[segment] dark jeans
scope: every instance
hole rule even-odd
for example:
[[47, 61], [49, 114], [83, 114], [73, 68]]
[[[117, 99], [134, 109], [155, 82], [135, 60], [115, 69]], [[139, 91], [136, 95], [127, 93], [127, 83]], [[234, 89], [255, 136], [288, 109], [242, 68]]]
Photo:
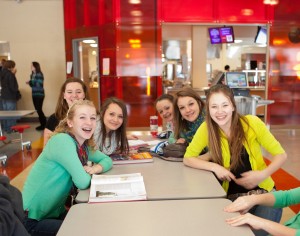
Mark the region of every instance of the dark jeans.
[[[2, 99], [1, 101], [2, 105], [2, 109], [5, 111], [7, 111], [16, 110], [17, 102], [14, 100], [10, 100]], [[2, 131], [9, 133], [11, 132], [11, 126], [17, 125], [16, 124], [16, 119], [6, 119], [8, 120], [3, 120], [1, 121], [2, 127]]]
[[[269, 220], [279, 223], [281, 219], [282, 213], [282, 208], [275, 208], [266, 206], [258, 205], [251, 208], [249, 212], [256, 216]], [[255, 235], [256, 236], [264, 236], [269, 235], [266, 231], [260, 230], [253, 230], [253, 232]]]
[[65, 217], [67, 212], [63, 214], [57, 219], [44, 219], [39, 221], [34, 219], [31, 219], [26, 216], [24, 221], [24, 225], [26, 229], [31, 236], [55, 236], [58, 232]]
[[33, 101], [34, 107], [37, 112], [39, 117], [39, 121], [42, 127], [45, 127], [46, 125], [46, 117], [43, 112], [42, 108], [44, 99], [44, 97], [36, 96], [34, 96], [32, 97]]

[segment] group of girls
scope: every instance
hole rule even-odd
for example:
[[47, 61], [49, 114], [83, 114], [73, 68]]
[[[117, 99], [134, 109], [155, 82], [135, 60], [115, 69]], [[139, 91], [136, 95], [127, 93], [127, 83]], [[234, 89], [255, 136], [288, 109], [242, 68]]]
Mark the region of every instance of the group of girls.
[[[62, 222], [66, 212], [64, 204], [72, 186], [85, 190], [90, 184], [90, 174], [102, 173], [112, 168], [112, 162], [108, 155], [117, 151], [128, 152], [128, 138], [126, 134], [127, 112], [124, 102], [116, 98], [109, 98], [103, 104], [99, 114], [90, 101], [81, 99], [88, 99], [87, 87], [79, 79], [67, 79], [61, 91], [61, 98], [58, 103], [55, 111], [48, 123], [54, 121], [54, 125], [47, 124], [45, 134], [45, 148], [31, 170], [23, 190], [24, 206], [27, 216], [25, 223], [27, 230], [33, 235], [45, 231], [56, 234]], [[281, 167], [287, 157], [285, 151], [260, 119], [253, 115], [242, 116], [238, 113], [233, 94], [230, 88], [225, 85], [215, 85], [208, 90], [205, 104], [197, 93], [189, 88], [183, 89], [176, 93], [175, 97], [168, 95], [161, 95], [154, 104], [158, 112], [167, 125], [167, 129], [173, 130], [172, 142], [189, 143], [184, 159], [184, 164], [194, 168], [212, 171], [216, 176], [231, 199], [238, 198], [226, 211], [240, 211], [241, 206], [236, 203], [247, 197], [239, 197], [245, 195], [251, 190], [257, 193], [270, 193], [276, 196], [275, 184], [270, 176]], [[256, 218], [261, 217], [272, 222], [279, 222], [282, 210], [274, 208], [272, 204], [267, 204], [258, 201], [257, 205], [253, 204], [248, 209]], [[237, 225], [254, 222], [248, 213], [243, 221], [236, 218], [227, 220], [229, 224]], [[273, 157], [271, 164], [267, 167], [262, 155], [261, 146], [265, 148]], [[253, 223], [254, 235], [267, 235], [268, 229]], [[93, 166], [87, 165], [88, 161], [94, 162]], [[210, 152], [202, 152], [207, 147]]]
[[[287, 158], [286, 152], [264, 124], [258, 117], [251, 115], [242, 116], [238, 113], [232, 90], [227, 85], [219, 84], [210, 88], [207, 93], [205, 108], [199, 96], [189, 89], [184, 89], [176, 93], [175, 97], [168, 95], [163, 95], [156, 100], [156, 108], [162, 119], [173, 130], [175, 142], [189, 142], [183, 161], [186, 166], [213, 172], [227, 193], [227, 198], [234, 202], [228, 206], [223, 211], [232, 212], [240, 212], [241, 215], [226, 220], [228, 224], [235, 226], [247, 224], [252, 228], [255, 235], [300, 235], [300, 212], [283, 225], [279, 224], [282, 213], [282, 207], [300, 203], [300, 188], [293, 189], [288, 191], [276, 191], [271, 175], [281, 167]], [[261, 146], [273, 157], [271, 163], [267, 166], [263, 158]], [[207, 146], [209, 151], [204, 153], [202, 152]]]
[[75, 78], [71, 78], [66, 80], [61, 89], [60, 94], [54, 114], [49, 117], [44, 133], [44, 149], [33, 166], [24, 185], [23, 194], [23, 205], [26, 215], [24, 223], [26, 229], [32, 235], [56, 235], [62, 223], [67, 211], [65, 204], [70, 194], [76, 189], [85, 189], [89, 187], [92, 174], [97, 174], [105, 172], [112, 168], [112, 161], [109, 155], [115, 152], [123, 152], [125, 153], [129, 151], [128, 138], [137, 138], [134, 136], [126, 136], [127, 114], [126, 106], [124, 102], [116, 98], [110, 98], [106, 99], [101, 108], [101, 112], [98, 112], [92, 102], [88, 100], [89, 96], [86, 85], [79, 79]]

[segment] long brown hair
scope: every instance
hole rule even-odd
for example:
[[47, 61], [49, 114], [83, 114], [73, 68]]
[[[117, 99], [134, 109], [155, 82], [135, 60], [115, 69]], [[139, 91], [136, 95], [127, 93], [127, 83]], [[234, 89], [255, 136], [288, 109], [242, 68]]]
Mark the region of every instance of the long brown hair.
[[180, 133], [185, 129], [187, 129], [187, 125], [188, 125], [187, 121], [184, 119], [183, 119], [177, 104], [180, 97], [190, 97], [195, 99], [198, 104], [199, 108], [199, 115], [201, 115], [204, 108], [205, 104], [198, 93], [191, 88], [184, 88], [176, 93], [175, 95], [174, 104], [174, 124], [175, 128], [174, 133], [174, 137], [178, 139], [179, 137], [180, 139]]
[[[74, 118], [77, 108], [81, 106], [88, 106], [92, 107], [96, 109], [92, 101], [86, 100], [78, 100], [73, 103], [68, 110], [64, 119], [61, 120], [53, 133], [52, 135], [51, 133], [51, 137], [58, 133], [64, 133], [68, 132], [72, 133], [70, 128], [67, 123], [68, 120], [72, 120]], [[93, 134], [90, 139], [89, 138], [87, 144], [93, 149], [91, 150], [96, 150], [96, 145], [94, 141]]]
[[83, 91], [85, 95], [85, 99], [89, 100], [90, 99], [87, 87], [83, 81], [77, 78], [68, 78], [64, 83], [61, 88], [59, 97], [57, 103], [55, 111], [55, 117], [59, 120], [60, 120], [64, 119], [69, 108], [69, 107], [65, 99], [64, 100], [64, 95], [66, 88], [67, 84], [72, 83], [77, 83], [81, 84]]
[[216, 122], [212, 119], [209, 112], [210, 106], [210, 99], [212, 95], [217, 93], [221, 93], [229, 99], [234, 109], [232, 116], [231, 124], [230, 129], [230, 137], [228, 137], [228, 141], [230, 150], [231, 157], [231, 161], [230, 170], [236, 170], [238, 166], [242, 165], [241, 156], [242, 151], [243, 147], [243, 143], [246, 142], [245, 132], [242, 125], [242, 121], [245, 122], [249, 129], [249, 124], [246, 118], [242, 116], [237, 112], [237, 108], [232, 90], [226, 85], [220, 84], [216, 84], [209, 89], [207, 94], [206, 105], [206, 118], [209, 140], [209, 145], [208, 145], [211, 156], [214, 162], [220, 165], [224, 166], [222, 155], [221, 142], [221, 132], [220, 128]]
[[[116, 132], [116, 141], [118, 145], [120, 145], [118, 148], [121, 153], [128, 153], [129, 151], [129, 146], [126, 131], [128, 117], [126, 105], [123, 101], [115, 97], [110, 97], [105, 100], [101, 107], [100, 115], [101, 131], [100, 130], [102, 137], [101, 143], [105, 145], [105, 141], [106, 137], [111, 137], [112, 133], [112, 132]], [[116, 130], [114, 131], [110, 131], [108, 134], [106, 131], [104, 121], [104, 116], [110, 104], [114, 104], [118, 105], [121, 109], [123, 114], [123, 122], [121, 126]]]

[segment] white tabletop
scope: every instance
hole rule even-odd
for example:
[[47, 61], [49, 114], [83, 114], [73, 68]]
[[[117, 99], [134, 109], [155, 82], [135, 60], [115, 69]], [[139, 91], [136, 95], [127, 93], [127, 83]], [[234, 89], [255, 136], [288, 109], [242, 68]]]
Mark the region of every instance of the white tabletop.
[[[169, 162], [156, 157], [154, 157], [154, 162], [148, 163], [134, 164], [114, 165], [112, 169], [105, 174], [111, 175], [118, 174], [141, 173], [144, 179], [148, 200], [157, 200], [180, 199], [218, 198], [223, 198], [227, 195], [224, 190], [215, 177], [212, 172], [190, 168], [186, 166], [181, 162]], [[77, 203], [88, 202], [89, 190], [81, 190], [76, 198]]]
[[188, 200], [145, 201], [89, 204], [78, 204], [73, 206], [68, 213], [57, 235], [62, 236], [102, 235], [109, 236], [115, 236], [119, 235], [126, 236], [181, 236], [185, 235], [189, 236], [210, 235], [214, 236], [216, 235], [229, 236], [238, 235], [249, 236], [254, 235], [248, 226], [234, 227], [227, 224], [224, 220], [238, 214], [239, 213], [228, 213], [223, 211], [223, 208], [231, 202], [226, 199], [191, 199]]
[[1, 110], [0, 113], [0, 119], [6, 119], [13, 118], [17, 119], [22, 117], [25, 116], [32, 114], [36, 111], [34, 110], [13, 110], [5, 111]]

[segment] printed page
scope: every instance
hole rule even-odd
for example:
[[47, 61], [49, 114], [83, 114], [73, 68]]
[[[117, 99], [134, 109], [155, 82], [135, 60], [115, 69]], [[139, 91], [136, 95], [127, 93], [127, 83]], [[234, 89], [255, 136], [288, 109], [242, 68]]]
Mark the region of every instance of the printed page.
[[97, 202], [118, 201], [146, 200], [146, 192], [144, 184], [143, 178], [140, 173], [133, 173], [135, 174], [113, 175], [93, 175], [91, 183], [90, 196], [89, 202]]

